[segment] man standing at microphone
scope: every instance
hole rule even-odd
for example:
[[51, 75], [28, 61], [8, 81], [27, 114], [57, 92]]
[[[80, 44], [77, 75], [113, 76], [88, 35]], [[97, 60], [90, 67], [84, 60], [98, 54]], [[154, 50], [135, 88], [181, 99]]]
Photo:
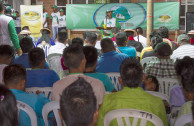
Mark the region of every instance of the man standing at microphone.
[[[102, 27], [105, 29], [108, 27], [119, 27], [117, 28], [121, 29], [121, 27], [117, 19], [118, 18], [113, 18], [112, 15], [113, 11], [111, 10], [107, 10], [106, 13], [106, 18], [102, 21], [101, 26]], [[101, 34], [104, 36], [108, 36], [113, 37], [113, 34], [111, 30], [105, 30], [101, 29]]]

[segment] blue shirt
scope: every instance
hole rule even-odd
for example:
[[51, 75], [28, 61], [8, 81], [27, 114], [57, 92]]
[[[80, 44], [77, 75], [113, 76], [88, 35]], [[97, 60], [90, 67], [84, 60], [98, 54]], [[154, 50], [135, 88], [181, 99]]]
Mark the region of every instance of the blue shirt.
[[[29, 63], [28, 55], [29, 54], [25, 53], [20, 56], [16, 57], [13, 63], [14, 64], [19, 64], [23, 66], [25, 68], [31, 68], [30, 64]], [[46, 63], [44, 68], [47, 69], [49, 68], [49, 66], [47, 62]]]
[[127, 58], [129, 58], [128, 55], [121, 53], [119, 53], [115, 51], [109, 51], [111, 52], [103, 53], [103, 54], [99, 60], [98, 59], [98, 63], [96, 69], [97, 72], [105, 73], [112, 72], [119, 72], [120, 70], [120, 65], [123, 61], [124, 60]]
[[106, 90], [106, 91], [111, 92], [114, 90], [114, 86], [112, 82], [108, 76], [106, 74], [102, 73], [85, 73], [85, 75], [98, 79], [101, 81], [103, 82], [101, 83], [103, 83]]
[[35, 69], [31, 70], [27, 70], [26, 88], [35, 87], [52, 87], [55, 82], [59, 80], [60, 80], [60, 79], [56, 72], [52, 70], [46, 69]]
[[118, 47], [118, 48], [122, 53], [126, 54], [130, 57], [136, 57], [136, 49], [133, 47]]
[[[51, 101], [45, 97], [42, 93], [38, 95], [31, 93], [27, 93], [23, 91], [15, 89], [10, 89], [13, 93], [15, 95], [16, 99], [17, 100], [21, 101], [29, 105], [35, 112], [37, 116], [38, 126], [44, 126], [44, 122], [42, 116], [42, 109], [45, 104]], [[31, 126], [31, 122], [29, 116], [23, 111], [21, 111], [19, 115], [19, 120], [20, 126]]]

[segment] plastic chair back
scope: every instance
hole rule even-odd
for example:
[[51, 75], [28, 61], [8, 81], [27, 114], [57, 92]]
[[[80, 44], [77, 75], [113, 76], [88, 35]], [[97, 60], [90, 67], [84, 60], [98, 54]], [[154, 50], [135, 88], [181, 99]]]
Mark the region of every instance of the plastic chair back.
[[159, 92], [151, 91], [145, 91], [148, 92], [150, 94], [160, 98], [163, 100], [166, 100], [168, 103], [169, 105], [169, 96], [168, 96], [165, 94]]
[[180, 112], [181, 107], [172, 107], [171, 110], [170, 121], [170, 125], [173, 126], [178, 115], [179, 110]]
[[25, 91], [29, 93], [36, 93], [37, 89], [38, 90], [43, 93], [44, 93], [47, 98], [51, 100], [52, 87], [33, 87], [29, 88], [25, 88]]
[[118, 91], [122, 90], [123, 87], [122, 86], [119, 82], [118, 79], [119, 76], [120, 78], [120, 73], [114, 72], [110, 72], [112, 73], [106, 73], [111, 80], [116, 90]]
[[174, 126], [183, 126], [187, 124], [191, 124], [189, 125], [194, 126], [192, 125], [192, 121], [193, 119], [192, 114], [185, 114], [183, 115], [179, 118], [177, 119]]
[[147, 58], [143, 58], [140, 63], [141, 63], [142, 66], [147, 65], [145, 64], [151, 61], [153, 61], [157, 59], [157, 57], [145, 57]]
[[47, 60], [48, 63], [50, 67], [50, 69], [54, 70], [58, 75], [63, 71], [63, 69], [61, 65], [61, 60], [62, 54], [55, 53], [53, 54], [48, 55]]
[[159, 92], [160, 92], [169, 96], [170, 93], [170, 89], [175, 85], [180, 85], [180, 83], [177, 79], [163, 78], [157, 78], [159, 82]]
[[47, 120], [48, 114], [52, 111], [53, 111], [57, 124], [57, 126], [62, 126], [62, 122], [60, 117], [59, 114], [58, 110], [60, 109], [59, 102], [53, 101], [54, 102], [50, 102], [46, 104], [45, 104], [42, 110], [42, 114], [45, 125], [46, 126], [48, 126], [48, 121]]
[[[126, 126], [132, 126], [137, 126], [139, 118], [140, 120], [141, 118], [140, 122], [140, 126], [146, 126], [147, 122], [148, 121], [149, 121], [155, 125], [156, 126], [164, 126], [162, 120], [160, 118], [153, 114], [148, 112], [134, 109], [116, 109], [118, 110], [113, 110], [107, 113], [104, 118], [104, 126], [110, 126], [111, 121], [115, 119], [117, 119], [118, 126], [124, 126], [124, 124], [122, 119], [123, 117], [126, 123]], [[132, 117], [133, 119], [132, 125], [131, 124], [129, 117]]]
[[23, 102], [17, 100], [17, 104], [18, 112], [19, 115], [19, 111], [22, 110], [26, 113], [27, 113], [30, 118], [31, 122], [31, 126], [38, 126], [37, 123], [37, 118], [36, 114], [32, 108], [27, 104]]

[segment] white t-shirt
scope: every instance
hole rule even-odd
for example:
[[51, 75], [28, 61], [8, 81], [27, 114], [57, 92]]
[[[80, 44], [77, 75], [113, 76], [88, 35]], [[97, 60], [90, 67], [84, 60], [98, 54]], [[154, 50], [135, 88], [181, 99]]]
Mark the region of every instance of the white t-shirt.
[[21, 27], [21, 17], [17, 17], [15, 21], [15, 27]]
[[60, 16], [59, 14], [58, 18], [59, 22], [59, 26], [57, 27], [66, 27], [66, 15]]
[[45, 23], [47, 16], [48, 18], [48, 14], [49, 13], [45, 12], [43, 14], [43, 24], [44, 26], [42, 27], [47, 27], [47, 21], [44, 25], [44, 21]]
[[105, 18], [104, 20], [104, 24], [106, 24], [106, 27], [116, 27], [116, 18], [112, 18], [110, 19], [106, 18], [108, 19]]
[[58, 26], [58, 22], [57, 24], [58, 20], [58, 16], [61, 14], [58, 12], [54, 13], [54, 12], [51, 13], [52, 19], [52, 26]]
[[[147, 38], [143, 37], [145, 36], [139, 35], [139, 41], [142, 45], [145, 49], [146, 48], [147, 42]], [[138, 36], [134, 37], [134, 40], [137, 41], [138, 41]]]

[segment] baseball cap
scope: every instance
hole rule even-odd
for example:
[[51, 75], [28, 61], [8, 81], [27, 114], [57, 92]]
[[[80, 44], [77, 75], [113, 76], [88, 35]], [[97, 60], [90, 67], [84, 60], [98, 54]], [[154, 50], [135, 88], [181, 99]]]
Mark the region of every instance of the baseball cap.
[[189, 34], [194, 34], [194, 30], [192, 30], [187, 33]]
[[60, 12], [64, 12], [64, 10], [62, 9], [60, 9]]
[[56, 4], [55, 6], [54, 4], [52, 8], [57, 8]]
[[190, 40], [189, 36], [185, 34], [180, 34], [182, 35], [179, 35], [177, 39], [178, 43], [181, 43], [182, 40], [185, 40], [189, 42]]

